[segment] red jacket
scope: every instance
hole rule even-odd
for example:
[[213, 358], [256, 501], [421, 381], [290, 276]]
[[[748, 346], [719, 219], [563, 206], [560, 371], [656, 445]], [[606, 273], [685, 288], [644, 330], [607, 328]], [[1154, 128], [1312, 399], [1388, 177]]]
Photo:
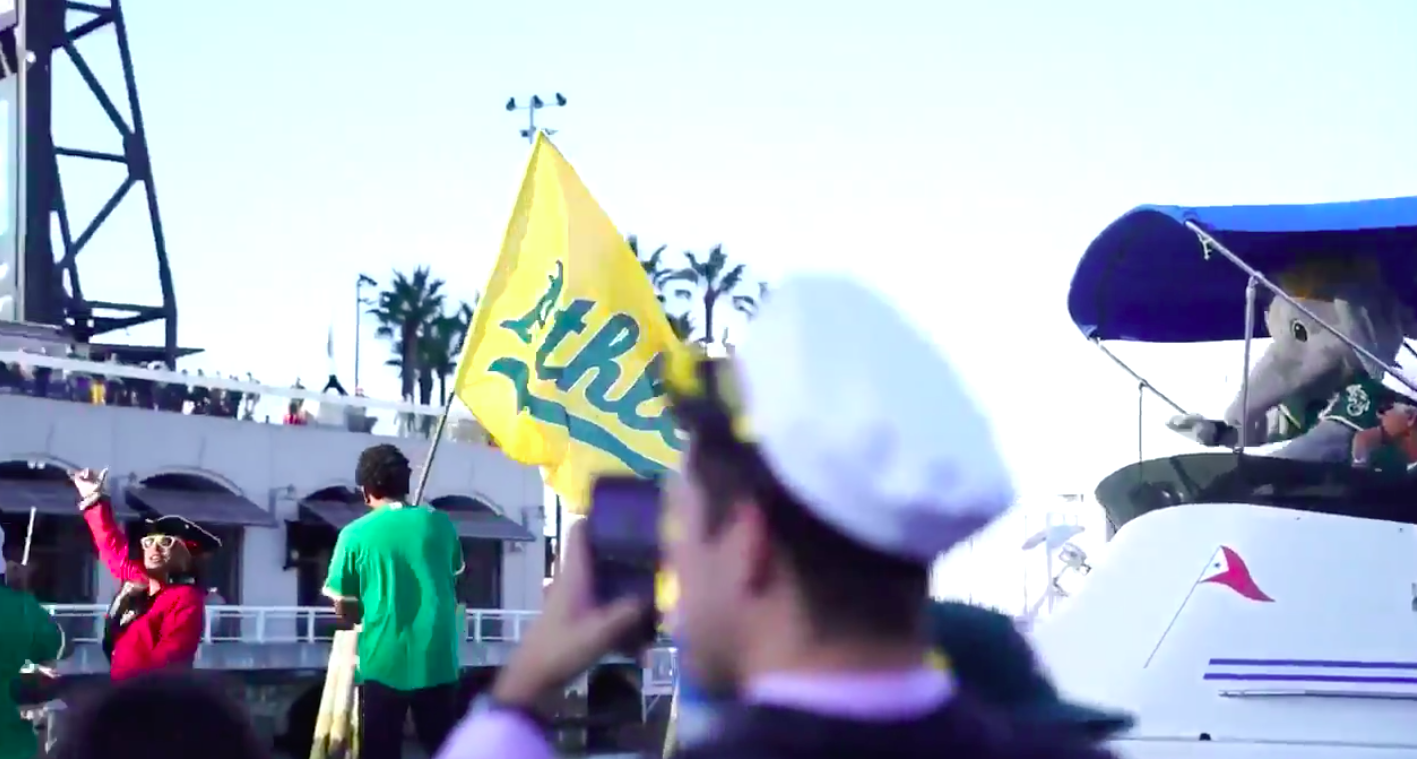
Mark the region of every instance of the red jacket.
[[[205, 628], [205, 594], [194, 585], [165, 585], [154, 597], [148, 610], [128, 624], [117, 638], [111, 656], [110, 671], [112, 679], [119, 679], [166, 667], [192, 668]], [[120, 582], [148, 583], [149, 577], [142, 563], [129, 558], [129, 543], [123, 531], [114, 518], [110, 503], [104, 499], [82, 513], [90, 529], [100, 558], [111, 574]]]

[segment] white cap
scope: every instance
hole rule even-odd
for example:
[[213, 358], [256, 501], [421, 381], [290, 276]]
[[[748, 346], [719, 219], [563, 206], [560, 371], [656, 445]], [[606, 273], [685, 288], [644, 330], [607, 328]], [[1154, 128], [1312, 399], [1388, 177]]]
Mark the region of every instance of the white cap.
[[981, 528], [1011, 505], [1015, 491], [987, 421], [939, 350], [878, 295], [846, 276], [813, 275], [791, 278], [772, 291], [735, 355], [743, 408], [752, 435], [774, 474], [815, 516], [857, 542], [890, 555], [929, 562]]

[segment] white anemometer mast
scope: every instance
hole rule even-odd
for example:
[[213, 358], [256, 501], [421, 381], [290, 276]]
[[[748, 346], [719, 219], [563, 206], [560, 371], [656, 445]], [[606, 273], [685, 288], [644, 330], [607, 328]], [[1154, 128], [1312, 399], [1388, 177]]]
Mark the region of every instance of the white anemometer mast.
[[[1086, 563], [1086, 553], [1070, 541], [1085, 530], [1080, 524], [1054, 524], [1054, 513], [1050, 511], [1045, 516], [1045, 527], [1023, 542], [1022, 551], [1028, 552], [1042, 546], [1045, 552], [1047, 586], [1042, 595], [1024, 610], [1020, 623], [1025, 626], [1031, 626], [1042, 611], [1052, 612], [1057, 598], [1063, 595], [1058, 581], [1070, 570], [1085, 574], [1091, 569]], [[1055, 557], [1063, 561], [1063, 567], [1055, 572], [1054, 565]]]

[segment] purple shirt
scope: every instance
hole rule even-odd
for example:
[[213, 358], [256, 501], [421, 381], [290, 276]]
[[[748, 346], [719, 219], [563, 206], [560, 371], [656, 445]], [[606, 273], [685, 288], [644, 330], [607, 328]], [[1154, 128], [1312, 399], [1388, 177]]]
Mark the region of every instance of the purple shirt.
[[[860, 720], [896, 720], [922, 716], [938, 708], [952, 696], [955, 684], [947, 674], [932, 668], [891, 673], [810, 675], [790, 673], [769, 674], [755, 679], [745, 688], [746, 702], [797, 708], [825, 715]], [[448, 737], [435, 759], [554, 759], [556, 753], [536, 727], [518, 714], [492, 711], [465, 717]]]

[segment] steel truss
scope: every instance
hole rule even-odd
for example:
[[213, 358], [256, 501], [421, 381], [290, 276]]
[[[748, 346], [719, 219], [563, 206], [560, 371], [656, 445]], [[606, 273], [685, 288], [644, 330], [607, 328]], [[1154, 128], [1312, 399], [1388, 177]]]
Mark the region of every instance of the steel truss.
[[[62, 0], [22, 0], [23, 44], [29, 48], [29, 64], [21, 83], [25, 142], [24, 296], [25, 320], [63, 326], [77, 342], [88, 343], [96, 336], [162, 321], [165, 340], [156, 355], [172, 368], [178, 355], [176, 298], [151, 166], [131, 53], [120, 0], [100, 4]], [[162, 301], [160, 305], [91, 300], [85, 297], [77, 259], [111, 215], [139, 184], [149, 219]], [[54, 144], [52, 103], [54, 65], [66, 58], [113, 125], [119, 139], [106, 149]], [[59, 159], [104, 162], [125, 167], [126, 175], [91, 219], [77, 229], [65, 202]], [[124, 93], [130, 118], [125, 118], [79, 49], [78, 43], [93, 33], [110, 27], [113, 31], [121, 65]], [[13, 29], [0, 42], [7, 73], [20, 70]]]

